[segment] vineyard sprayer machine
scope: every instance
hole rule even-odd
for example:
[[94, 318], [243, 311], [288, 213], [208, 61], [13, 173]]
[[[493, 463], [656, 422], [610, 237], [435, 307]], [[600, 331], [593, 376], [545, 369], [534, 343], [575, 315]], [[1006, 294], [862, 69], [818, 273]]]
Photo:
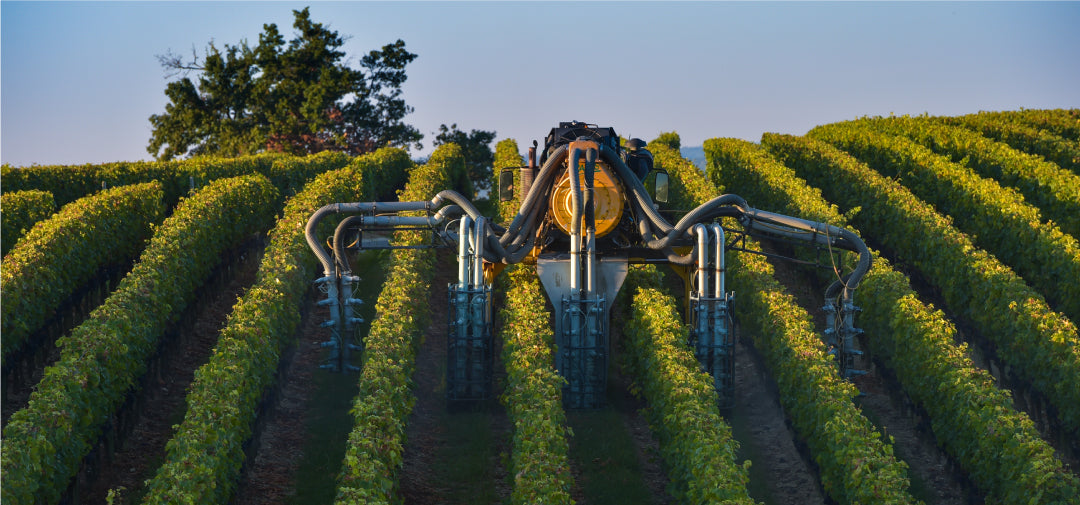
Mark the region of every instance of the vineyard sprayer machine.
[[[633, 264], [668, 264], [684, 279], [691, 348], [713, 381], [723, 407], [732, 407], [734, 396], [734, 294], [725, 290], [725, 250], [757, 251], [746, 248], [746, 236], [816, 248], [829, 259], [809, 261], [832, 269], [841, 250], [858, 254], [857, 265], [826, 288], [826, 345], [835, 356], [841, 375], [849, 377], [863, 372], [855, 369], [857, 357], [854, 290], [870, 267], [870, 252], [856, 233], [839, 227], [756, 209], [736, 194], [723, 194], [685, 213], [674, 225], [666, 218], [677, 214], [661, 205], [668, 202], [669, 178], [639, 138], [622, 143], [613, 128], [565, 121], [549, 133], [539, 154], [536, 141], [528, 152], [528, 165], [500, 173], [499, 199], [509, 201], [519, 194], [521, 208], [506, 227], [479, 213], [470, 201], [456, 191], [442, 190], [429, 201], [332, 203], [316, 211], [307, 222], [306, 239], [323, 266], [323, 277], [318, 280], [326, 297], [318, 303], [330, 308], [331, 319], [322, 324], [332, 329], [330, 365], [335, 370], [351, 370], [350, 354], [361, 349], [353, 335], [360, 320], [355, 311], [358, 277], [353, 274], [346, 255], [349, 249], [447, 248], [457, 250], [458, 281], [449, 285], [447, 392], [448, 400], [477, 400], [492, 395], [493, 343], [492, 282], [505, 266], [518, 263], [533, 264], [554, 310], [555, 367], [566, 380], [562, 397], [567, 408], [596, 408], [604, 403], [610, 354], [609, 323], [612, 303]], [[343, 215], [327, 249], [316, 235], [319, 223], [327, 217]], [[422, 230], [430, 239], [419, 245], [395, 244], [394, 231]], [[734, 218], [741, 227], [725, 227], [720, 218]], [[808, 261], [774, 255], [791, 261]]]

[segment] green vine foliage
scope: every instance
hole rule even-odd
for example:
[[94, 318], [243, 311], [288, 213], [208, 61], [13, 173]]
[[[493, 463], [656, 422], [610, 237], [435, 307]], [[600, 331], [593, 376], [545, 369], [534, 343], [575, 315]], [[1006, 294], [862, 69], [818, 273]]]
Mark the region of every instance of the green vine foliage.
[[347, 165], [353, 159], [344, 153], [328, 151], [307, 156], [293, 156], [271, 153], [234, 158], [203, 156], [179, 161], [123, 162], [66, 166], [62, 165], [17, 167], [5, 165], [0, 169], [4, 183], [4, 192], [34, 189], [53, 192], [57, 205], [63, 205], [92, 194], [102, 189], [147, 182], [155, 180], [160, 181], [166, 203], [171, 208], [182, 197], [188, 194], [192, 188], [199, 188], [217, 179], [259, 173], [269, 178], [282, 195], [290, 196], [296, 193], [315, 175]]
[[[968, 356], [966, 346], [956, 344], [956, 329], [941, 311], [918, 300], [904, 275], [898, 272], [883, 258], [875, 254], [874, 265], [858, 288], [857, 301], [863, 310], [858, 323], [867, 331], [870, 348], [896, 375], [907, 395], [928, 413], [935, 437], [943, 448], [960, 463], [981, 490], [1004, 503], [1021, 502], [1020, 498], [1042, 496], [1036, 503], [1050, 503], [1075, 494], [1076, 481], [1053, 455], [1053, 449], [1042, 439], [1028, 416], [1014, 409], [1008, 392], [998, 388], [989, 373], [976, 367]], [[765, 134], [762, 144], [781, 164], [728, 165], [733, 178], [736, 171], [747, 173], [741, 180], [748, 181], [752, 178], [773, 180], [768, 195], [757, 194], [769, 204], [796, 216], [814, 220], [843, 219], [837, 215], [821, 215], [824, 198], [798, 175], [841, 173], [854, 168], [859, 163], [830, 145], [804, 137]], [[828, 195], [855, 190], [861, 196], [897, 200], [888, 196], [863, 194], [859, 187], [838, 181], [822, 185]], [[855, 216], [855, 223], [861, 223], [877, 210], [869, 206]], [[864, 198], [851, 198], [851, 202], [865, 202]], [[1012, 475], [1011, 479], [1001, 479], [1000, 475]]]
[[970, 168], [983, 177], [994, 179], [1004, 185], [1018, 190], [1028, 202], [1037, 207], [1042, 215], [1060, 227], [1062, 231], [1074, 237], [1080, 236], [1080, 175], [1049, 162], [1040, 156], [1025, 153], [1000, 142], [996, 142], [968, 129], [934, 122], [926, 117], [865, 118], [852, 122], [852, 126], [861, 124], [887, 134], [904, 136], [958, 163]]
[[[165, 460], [147, 486], [148, 492], [143, 503], [154, 504], [181, 503], [226, 503], [234, 491], [244, 462], [244, 445], [251, 438], [260, 403], [272, 387], [282, 352], [293, 342], [311, 279], [318, 276], [318, 262], [306, 243], [304, 231], [308, 218], [323, 205], [345, 201], [364, 201], [392, 189], [413, 164], [403, 150], [386, 148], [358, 158], [345, 167], [318, 175], [286, 203], [284, 210], [269, 234], [270, 241], [261, 261], [255, 282], [235, 305], [208, 363], [198, 368], [187, 398], [188, 407], [184, 419], [167, 445]], [[328, 156], [330, 165], [339, 164]]]
[[518, 266], [503, 274], [507, 285], [505, 306], [499, 311], [502, 324], [499, 336], [503, 341], [502, 358], [507, 374], [507, 384], [502, 400], [513, 423], [511, 470], [513, 477], [511, 504], [573, 504], [570, 494], [573, 483], [569, 462], [568, 429], [561, 396], [564, 379], [553, 369], [554, 339], [550, 323], [552, 314], [544, 308], [546, 301], [534, 268]]
[[34, 165], [26, 167], [16, 167], [5, 164], [0, 167], [0, 178], [3, 182], [3, 193], [30, 190], [40, 190], [52, 193], [57, 206], [62, 206], [102, 189], [103, 181], [97, 178], [97, 174], [104, 165], [96, 164], [72, 165]]
[[[761, 255], [732, 251], [727, 256], [732, 290], [736, 293], [744, 335], [749, 334], [777, 383], [782, 404], [795, 430], [806, 443], [820, 470], [820, 477], [825, 491], [840, 503], [917, 503], [910, 494], [906, 463], [896, 459], [892, 446], [851, 401], [857, 393], [854, 386], [837, 375], [834, 359], [826, 351], [808, 313], [796, 304], [793, 296], [787, 293], [775, 278], [772, 266]], [[743, 190], [742, 186], [726, 179], [734, 163], [727, 161], [744, 153], [754, 153], [754, 145], [732, 139], [711, 139], [704, 142], [710, 178]], [[700, 177], [700, 171], [679, 171], [676, 177]], [[747, 246], [757, 248], [756, 243], [750, 241]]]
[[[545, 308], [546, 300], [533, 266], [510, 266], [498, 279], [498, 287], [505, 292], [505, 302], [498, 314], [501, 329], [498, 336], [502, 341], [502, 361], [507, 374], [507, 385], [501, 399], [513, 424], [511, 459], [511, 473], [514, 477], [510, 500], [511, 504], [573, 504], [570, 491], [574, 484], [569, 465], [569, 432], [561, 399], [564, 381], [554, 368], [554, 338], [550, 323], [552, 314]], [[505, 168], [518, 168], [524, 164], [515, 139], [504, 139], [496, 145], [494, 171], [496, 176]], [[513, 170], [515, 194], [511, 201], [498, 203], [500, 221], [505, 225], [511, 222], [520, 208], [520, 170]], [[497, 180], [493, 187], [498, 188]]]
[[976, 244], [1013, 268], [1035, 287], [1059, 310], [1074, 320], [1080, 320], [1080, 283], [1072, 281], [1080, 278], [1080, 242], [1052, 223], [1043, 223], [1038, 209], [1028, 204], [1016, 190], [1005, 188], [992, 180], [980, 177], [971, 170], [905, 138], [883, 135], [863, 126], [838, 123], [816, 127], [807, 136], [828, 142], [848, 152], [882, 175], [895, 178], [915, 195], [950, 216], [955, 226], [971, 236]]
[[[626, 327], [627, 345], [631, 366], [640, 383], [641, 393], [648, 402], [647, 413], [652, 430], [657, 436], [670, 480], [668, 491], [677, 503], [705, 503], [754, 504], [747, 492], [749, 461], [742, 465], [735, 463], [738, 444], [732, 437], [731, 428], [721, 417], [712, 378], [702, 371], [696, 358], [687, 344], [687, 330], [681, 323], [674, 298], [655, 288], [637, 287], [632, 305], [632, 316]], [[631, 275], [649, 275], [641, 270], [634, 270]]]
[[[1024, 121], [1003, 121], [992, 113], [981, 112], [981, 113], [950, 117], [932, 117], [933, 120], [947, 124], [965, 127], [997, 141], [1005, 143], [1018, 150], [1041, 156], [1047, 160], [1080, 175], [1080, 144], [1076, 137], [1068, 138], [1062, 136], [1068, 132], [1058, 131], [1053, 128], [1042, 129]], [[1075, 122], [1076, 108], [1070, 110]]]
[[168, 206], [173, 207], [180, 197], [187, 195], [193, 182], [196, 187], [200, 187], [215, 179], [268, 171], [277, 155], [260, 155], [234, 159], [205, 157], [173, 162], [119, 162], [100, 164], [70, 165], [38, 165], [16, 168], [5, 164], [0, 170], [4, 183], [4, 191], [27, 189], [38, 189], [52, 192], [58, 205], [63, 205], [104, 189], [156, 180], [160, 182]]
[[817, 142], [812, 150], [826, 154], [812, 155], [784, 146], [783, 137], [766, 137], [766, 144], [809, 182], [829, 191], [829, 196], [846, 207], [861, 206], [862, 210], [854, 217], [853, 223], [864, 230], [889, 230], [874, 234], [875, 240], [899, 259], [919, 269], [940, 291], [947, 305], [974, 324], [979, 331], [998, 346], [1000, 356], [1037, 390], [1042, 391], [1057, 410], [1063, 424], [1075, 433], [1080, 427], [1080, 357], [1077, 353], [1077, 327], [1065, 316], [1052, 310], [1042, 296], [993, 256], [975, 245], [970, 238], [951, 226], [951, 220], [914, 196], [904, 187], [836, 149], [827, 149]]
[[107, 190], [65, 205], [60, 211], [35, 225], [11, 252], [5, 257], [0, 275], [0, 289], [3, 293], [2, 314], [2, 351], [4, 360], [25, 344], [32, 334], [46, 323], [60, 305], [79, 288], [89, 282], [104, 268], [121, 263], [137, 256], [151, 234], [152, 226], [160, 222], [165, 213], [160, 183], [153, 182]]
[[[434, 273], [435, 259], [433, 250], [407, 249], [394, 251], [387, 279], [376, 303], [376, 315], [366, 339], [358, 394], [351, 410], [355, 424], [349, 435], [335, 502], [340, 504], [381, 503], [400, 503], [399, 474], [403, 461], [407, 420], [415, 402], [411, 387], [411, 377], [415, 367], [415, 355], [425, 328], [429, 325], [428, 294]], [[400, 201], [428, 201], [466, 168], [462, 151], [456, 144], [444, 144], [435, 151], [426, 164], [413, 168], [406, 186], [399, 196]], [[395, 242], [402, 244], [418, 244], [428, 240], [422, 232], [399, 232]]]
[[493, 192], [492, 201], [498, 202], [500, 223], [506, 225], [510, 223], [520, 208], [520, 193], [519, 189], [520, 179], [520, 170], [513, 170], [513, 178], [514, 198], [507, 202], [499, 202], [499, 178], [502, 170], [508, 168], [519, 168], [524, 164], [515, 139], [503, 139], [497, 143], [494, 158], [493, 170], [495, 179], [491, 186]]
[[51, 216], [57, 210], [53, 195], [47, 191], [35, 190], [27, 190], [0, 194], [0, 256], [5, 256], [34, 224]]
[[978, 115], [1003, 122], [1019, 123], [1033, 127], [1073, 141], [1080, 141], [1080, 109], [1023, 109], [1011, 111], [980, 112]]
[[80, 326], [57, 342], [62, 354], [56, 364], [47, 368], [27, 407], [13, 414], [3, 431], [2, 498], [6, 504], [56, 503], [116, 410], [135, 387], [166, 328], [177, 319], [225, 251], [268, 226], [279, 200], [277, 191], [263, 175], [216, 180], [184, 200], [157, 229], [132, 271], [123, 279], [114, 293]]

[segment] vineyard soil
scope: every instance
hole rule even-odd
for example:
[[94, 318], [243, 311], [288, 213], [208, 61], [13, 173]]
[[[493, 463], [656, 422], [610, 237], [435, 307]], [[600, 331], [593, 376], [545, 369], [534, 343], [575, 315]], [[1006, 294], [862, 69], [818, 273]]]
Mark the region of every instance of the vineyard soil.
[[[418, 352], [413, 389], [417, 399], [408, 421], [407, 438], [401, 475], [401, 493], [406, 504], [465, 503], [476, 505], [505, 502], [509, 498], [510, 488], [506, 460], [503, 456], [510, 450], [510, 426], [505, 411], [497, 400], [502, 369], [495, 358], [495, 391], [492, 399], [448, 409], [446, 398], [448, 284], [456, 281], [456, 261], [451, 254], [439, 254], [439, 262], [431, 288], [429, 309], [430, 323]], [[493, 356], [500, 356], [497, 342]]]
[[[286, 352], [275, 395], [265, 404], [235, 500], [237, 504], [329, 503], [333, 500], [337, 474], [344, 454], [344, 446], [352, 421], [349, 411], [352, 399], [357, 393], [357, 374], [343, 374], [319, 369], [326, 352], [320, 345], [329, 339], [329, 330], [319, 326], [326, 316], [326, 308], [316, 308], [317, 292], [312, 290], [302, 309], [304, 316], [297, 334], [296, 344]], [[368, 287], [358, 296], [368, 302], [360, 307], [361, 316], [370, 323], [375, 300], [383, 283], [385, 253], [367, 254], [356, 268]]]
[[57, 309], [56, 314], [31, 338], [32, 344], [13, 354], [4, 370], [3, 383], [3, 404], [0, 424], [5, 425], [12, 414], [26, 406], [36, 384], [42, 378], [45, 368], [56, 362], [60, 355], [60, 350], [55, 345], [56, 340], [77, 326], [99, 305], [103, 302], [131, 268], [132, 263], [128, 262], [122, 267], [109, 268], [88, 285], [75, 293]]
[[[868, 374], [853, 379], [861, 394], [856, 403], [886, 437], [891, 437], [897, 456], [908, 464], [908, 474], [912, 481], [912, 493], [929, 505], [962, 505], [967, 497], [978, 502], [978, 494], [949, 463], [949, 457], [938, 447], [927, 423], [914, 412], [896, 380], [883, 375], [876, 363], [864, 361], [860, 365]], [[820, 308], [824, 306], [824, 287], [813, 281], [805, 270], [783, 261], [772, 261], [776, 277], [812, 316], [819, 331], [825, 327], [824, 313]]]
[[[406, 503], [502, 503], [508, 498], [511, 484], [507, 469], [510, 429], [504, 410], [495, 399], [468, 409], [448, 410], [445, 400], [446, 284], [453, 280], [453, 257], [440, 258], [439, 273], [431, 289], [431, 323], [419, 352], [415, 380], [417, 399], [410, 421], [405, 465], [401, 475], [401, 491]], [[297, 480], [306, 451], [324, 451], [311, 443], [318, 417], [327, 413], [312, 398], [325, 396], [327, 387], [337, 390], [333, 415], [345, 418], [354, 388], [329, 385], [315, 375], [333, 375], [340, 382], [355, 381], [355, 376], [339, 376], [318, 370], [323, 351], [319, 344], [327, 338], [311, 297], [296, 348], [289, 352], [273, 403], [260, 421], [260, 428], [236, 495], [236, 503], [297, 503]], [[124, 489], [124, 496], [135, 496], [157, 461], [175, 423], [179, 421], [193, 370], [204, 361], [236, 298], [251, 281], [258, 263], [250, 253], [239, 265], [233, 278], [210, 300], [205, 300], [190, 335], [161, 369], [160, 386], [150, 393], [129, 440], [80, 492], [83, 502], [101, 502], [109, 489]], [[742, 447], [740, 457], [752, 460], [750, 490], [752, 497], [767, 504], [825, 503], [815, 470], [789, 428], [768, 374], [744, 337], [736, 348], [736, 409], [724, 413]], [[909, 464], [916, 493], [930, 505], [962, 504], [975, 493], [966, 488], [917, 416], [893, 391], [899, 386], [874, 371], [857, 382], [865, 396], [858, 400], [863, 409], [894, 441], [898, 455]], [[654, 439], [639, 409], [645, 406], [628, 393], [627, 380], [616, 373], [612, 375], [612, 409], [629, 438], [650, 503], [667, 503], [666, 481]], [[823, 326], [820, 288], [802, 273], [784, 263], [776, 262], [777, 276], [810, 311], [819, 326]], [[573, 497], [580, 503], [604, 502], [603, 496], [590, 499], [581, 488], [584, 462], [572, 461], [577, 484]], [[340, 459], [328, 455], [323, 472], [326, 491], [331, 490]], [[620, 318], [613, 318], [613, 353], [618, 354]], [[473, 473], [450, 470], [463, 461], [472, 461]], [[580, 426], [590, 414], [570, 416], [572, 424]], [[502, 367], [496, 362], [496, 397]], [[378, 284], [365, 296], [374, 301]], [[603, 454], [588, 459], [603, 462]], [[342, 442], [348, 427], [340, 428]]]
[[326, 339], [316, 314], [315, 301], [313, 296], [303, 307], [304, 317], [296, 345], [286, 352], [287, 364], [282, 368], [277, 393], [267, 407], [260, 419], [253, 447], [249, 452], [249, 460], [237, 490], [235, 502], [239, 505], [250, 504], [284, 504], [295, 495], [295, 476], [306, 440], [306, 423], [312, 408], [310, 400], [317, 386], [313, 375], [322, 372], [318, 369], [320, 357], [323, 351], [319, 344]]
[[754, 499], [769, 505], [796, 504], [816, 505], [825, 503], [818, 481], [816, 471], [800, 453], [794, 441], [794, 436], [784, 417], [775, 386], [765, 370], [761, 360], [745, 342], [745, 338], [735, 345], [735, 378], [736, 398], [735, 409], [727, 415], [726, 420], [732, 427], [734, 438], [740, 442], [740, 457], [751, 460], [749, 491]]
[[607, 399], [607, 406], [596, 411], [568, 411], [567, 421], [574, 434], [570, 441], [571, 467], [575, 480], [574, 499], [579, 503], [614, 504], [648, 503], [657, 505], [671, 503], [671, 498], [666, 491], [668, 479], [663, 467], [658, 444], [642, 411], [647, 405], [629, 392], [634, 379], [625, 374], [629, 367], [622, 365], [623, 347], [623, 323], [630, 318], [623, 307], [615, 302], [611, 315], [610, 338], [613, 365], [609, 368]]
[[[949, 314], [957, 329], [957, 340], [967, 345], [969, 355], [977, 367], [988, 370], [996, 380], [998, 387], [1009, 390], [1012, 394], [1014, 407], [1019, 411], [1024, 412], [1032, 420], [1042, 436], [1055, 450], [1055, 455], [1076, 472], [1080, 467], [1080, 441], [1073, 439], [1056, 414], [1045, 396], [1021, 378], [1015, 370], [1004, 363], [998, 353], [997, 347], [990, 339], [983, 335], [969, 319], [956, 314]], [[909, 277], [912, 288], [917, 292], [919, 297], [938, 307], [946, 307], [940, 291], [933, 287], [918, 270], [907, 268], [902, 271]]]
[[210, 356], [220, 331], [239, 296], [253, 283], [261, 257], [261, 242], [254, 241], [237, 253], [228, 255], [234, 259], [221, 266], [200, 292], [201, 298], [184, 315], [177, 334], [163, 349], [156, 375], [145, 380], [146, 388], [132, 411], [131, 431], [127, 434], [121, 433], [115, 453], [110, 457], [102, 455], [93, 474], [85, 471], [79, 474], [90, 478], [78, 488], [78, 503], [105, 503], [109, 490], [116, 490], [124, 499], [123, 503], [135, 503], [134, 497], [141, 495], [144, 481], [152, 477], [165, 454], [165, 445], [173, 433], [173, 426], [182, 421], [186, 406], [186, 394], [195, 372]]

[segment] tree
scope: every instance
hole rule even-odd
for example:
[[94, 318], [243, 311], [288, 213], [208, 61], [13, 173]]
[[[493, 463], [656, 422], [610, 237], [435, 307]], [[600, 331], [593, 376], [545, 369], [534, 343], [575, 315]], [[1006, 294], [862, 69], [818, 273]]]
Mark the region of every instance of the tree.
[[456, 123], [448, 127], [444, 124], [440, 125], [439, 133], [435, 137], [434, 146], [450, 143], [458, 144], [462, 149], [466, 160], [467, 180], [453, 181], [454, 188], [471, 199], [477, 193], [490, 190], [493, 177], [493, 168], [494, 156], [490, 145], [497, 133], [493, 131], [472, 130], [468, 134], [459, 130]]
[[[400, 40], [371, 51], [360, 60], [360, 69], [352, 69], [342, 61], [344, 40], [337, 32], [311, 20], [308, 7], [300, 11], [293, 11], [296, 35], [287, 43], [275, 24], [265, 24], [256, 47], [250, 47], [246, 41], [220, 49], [210, 42], [201, 63], [195, 54], [189, 63], [173, 54], [158, 57], [163, 67], [173, 75], [185, 74], [184, 78], [168, 83], [165, 92], [169, 100], [164, 114], [150, 116], [153, 131], [147, 150], [159, 159], [202, 154], [236, 156], [268, 151], [305, 155], [331, 149], [357, 156], [387, 145], [421, 148], [422, 133], [401, 120], [414, 110], [401, 98], [401, 85], [406, 81], [405, 66], [417, 57]], [[195, 82], [185, 75], [191, 72], [199, 73]]]

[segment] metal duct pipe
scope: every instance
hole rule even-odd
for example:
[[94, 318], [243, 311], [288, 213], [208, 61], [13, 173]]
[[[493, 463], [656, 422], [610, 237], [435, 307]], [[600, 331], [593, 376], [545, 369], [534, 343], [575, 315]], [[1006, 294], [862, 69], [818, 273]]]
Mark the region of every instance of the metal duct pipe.
[[716, 217], [725, 216], [739, 217], [744, 214], [744, 209], [748, 208], [744, 199], [738, 195], [727, 194], [718, 196], [694, 209], [680, 220], [673, 228], [668, 224], [668, 229], [661, 238], [647, 241], [647, 246], [654, 249], [659, 249], [667, 247], [675, 240], [684, 235], [694, 223], [705, 221]]
[[578, 176], [578, 164], [582, 153], [581, 149], [576, 148], [571, 151], [567, 170], [570, 182], [572, 206], [573, 206], [570, 238], [570, 282], [571, 296], [575, 299], [580, 298], [580, 278], [581, 222], [583, 210], [582, 193]]
[[596, 271], [595, 264], [596, 260], [595, 229], [595, 167], [598, 156], [598, 150], [589, 147], [586, 151], [586, 157], [584, 180], [585, 184], [584, 193], [586, 267], [586, 298], [593, 299], [596, 287]]
[[717, 223], [713, 223], [711, 227], [716, 240], [716, 247], [715, 251], [716, 257], [714, 277], [715, 277], [715, 292], [714, 297], [721, 300], [725, 295], [725, 258], [724, 254], [725, 242], [725, 232], [721, 225]]
[[[528, 195], [522, 202], [518, 212], [506, 230], [507, 232], [500, 238], [500, 242], [505, 246], [510, 244], [515, 237], [524, 230], [524, 234], [529, 235], [534, 229], [530, 226], [533, 224], [529, 218], [538, 203], [546, 207], [541, 201], [546, 199], [546, 194], [558, 169], [558, 165], [567, 157], [567, 146], [562, 145], [555, 150], [541, 169]], [[530, 227], [524, 227], [528, 223]]]
[[360, 221], [361, 216], [350, 216], [340, 222], [335, 231], [332, 244], [334, 250], [336, 266], [335, 267], [337, 272], [341, 272], [342, 276], [351, 274], [351, 267], [347, 262], [344, 243], [345, 239], [344, 235], [349, 227]]
[[389, 227], [401, 226], [416, 227], [436, 227], [439, 223], [439, 219], [435, 217], [417, 216], [400, 216], [396, 215], [386, 216], [373, 216], [366, 215], [362, 216], [351, 216], [358, 217], [362, 226]]
[[851, 300], [851, 292], [856, 288], [872, 265], [872, 256], [868, 248], [859, 236], [852, 231], [824, 223], [752, 209], [745, 214], [749, 218], [748, 229], [797, 239], [806, 239], [808, 234], [812, 235], [808, 242], [837, 247], [859, 253], [859, 260], [848, 281], [844, 283], [844, 299]]
[[339, 203], [325, 205], [316, 211], [309, 219], [305, 227], [305, 238], [310, 248], [318, 258], [323, 267], [325, 276], [330, 276], [335, 274], [334, 260], [323, 248], [319, 243], [316, 233], [320, 221], [328, 214], [369, 212], [373, 214], [389, 212], [429, 210], [433, 206], [433, 202], [422, 201], [418, 202], [373, 202]]
[[[449, 201], [461, 207], [464, 212], [474, 219], [482, 215], [472, 202], [456, 191], [450, 190], [441, 190], [431, 201], [431, 208], [436, 208], [442, 206], [445, 201]], [[413, 209], [404, 209], [408, 211]]]
[[486, 224], [486, 217], [480, 217], [475, 220], [475, 231], [470, 237], [473, 244], [472, 284], [474, 288], [478, 289], [484, 285], [483, 272], [484, 239], [484, 235]]
[[470, 279], [469, 270], [470, 263], [468, 249], [470, 228], [472, 224], [472, 219], [468, 216], [463, 216], [460, 221], [459, 226], [458, 259], [458, 282], [459, 288], [463, 290], [468, 288], [468, 283]]
[[693, 230], [697, 240], [697, 270], [696, 275], [698, 284], [697, 289], [698, 298], [702, 299], [708, 297], [708, 283], [707, 279], [708, 265], [708, 251], [709, 235], [707, 227], [703, 224], [699, 223], [693, 226]]

